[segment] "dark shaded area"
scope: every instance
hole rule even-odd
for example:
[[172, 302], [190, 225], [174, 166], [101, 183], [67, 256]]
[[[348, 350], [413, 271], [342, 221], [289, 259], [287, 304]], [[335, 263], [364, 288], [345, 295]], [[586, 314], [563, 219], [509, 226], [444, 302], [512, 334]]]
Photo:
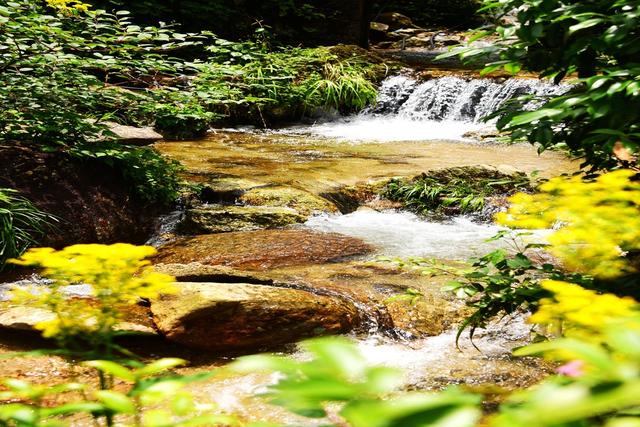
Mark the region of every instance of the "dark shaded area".
[[59, 223], [41, 239], [40, 244], [45, 246], [62, 247], [69, 244], [82, 243], [111, 243], [120, 242], [143, 243], [153, 230], [154, 215], [158, 214], [160, 209], [139, 201], [131, 195], [126, 182], [118, 170], [96, 160], [81, 160], [72, 158], [63, 153], [47, 153], [25, 146], [0, 146], [0, 187], [14, 188], [31, 201], [40, 209], [54, 215], [60, 219]]
[[480, 6], [480, 0], [375, 0], [371, 2], [371, 12], [370, 17], [371, 21], [378, 21], [381, 15], [391, 12], [398, 12], [409, 17], [415, 25], [426, 28], [439, 27], [446, 27], [451, 30], [464, 30], [476, 27], [483, 21], [476, 13]]
[[136, 21], [142, 24], [155, 25], [160, 21], [181, 24], [182, 30], [190, 32], [208, 30], [223, 38], [236, 39], [243, 39], [251, 36], [258, 28], [266, 26], [280, 42], [296, 45], [321, 45], [343, 43], [366, 45], [366, 37], [368, 26], [366, 0], [217, 0], [203, 2], [196, 0], [150, 0], [136, 1], [114, 0], [94, 0], [89, 2], [97, 7], [109, 10], [119, 9], [130, 10], [134, 15]]

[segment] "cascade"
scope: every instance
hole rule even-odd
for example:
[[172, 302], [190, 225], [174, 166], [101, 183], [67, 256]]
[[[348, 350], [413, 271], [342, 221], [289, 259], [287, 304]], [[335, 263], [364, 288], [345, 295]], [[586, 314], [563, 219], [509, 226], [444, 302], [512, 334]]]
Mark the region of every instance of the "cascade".
[[555, 85], [535, 79], [510, 79], [501, 84], [489, 79], [465, 79], [453, 76], [443, 77], [421, 82], [402, 76], [395, 76], [387, 79], [381, 85], [377, 104], [364, 112], [363, 115], [390, 116], [416, 120], [479, 122], [485, 117], [495, 112], [508, 101], [522, 95], [532, 95], [540, 100], [531, 102], [526, 106], [531, 109], [546, 97], [560, 95], [569, 90], [570, 85]]
[[294, 134], [308, 134], [345, 141], [356, 142], [374, 141], [379, 142], [445, 140], [467, 140], [470, 133], [493, 128], [495, 120], [486, 123], [484, 119], [505, 105], [508, 101], [523, 95], [531, 95], [532, 99], [525, 105], [525, 109], [534, 109], [543, 103], [546, 98], [566, 93], [571, 87], [570, 85], [556, 85], [536, 79], [511, 78], [501, 84], [491, 79], [467, 79], [456, 76], [447, 76], [424, 81], [420, 81], [404, 76], [391, 76], [381, 83], [376, 104], [355, 115], [336, 120], [334, 116], [328, 121], [322, 120], [311, 126], [301, 126], [285, 129], [283, 133]]

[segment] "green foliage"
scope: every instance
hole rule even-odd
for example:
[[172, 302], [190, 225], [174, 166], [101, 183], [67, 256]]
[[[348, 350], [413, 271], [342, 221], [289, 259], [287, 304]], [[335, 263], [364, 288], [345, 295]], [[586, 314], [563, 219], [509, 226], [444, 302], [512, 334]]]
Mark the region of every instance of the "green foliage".
[[209, 128], [211, 123], [216, 116], [214, 113], [205, 111], [204, 107], [197, 105], [173, 106], [175, 105], [165, 104], [154, 110], [155, 118], [155, 127], [165, 138], [179, 140], [198, 138], [204, 136]]
[[[585, 157], [584, 165], [597, 169], [611, 168], [621, 164], [637, 164], [637, 160], [632, 158], [640, 149], [640, 69], [636, 60], [640, 49], [637, 42], [640, 25], [640, 3], [636, 0], [597, 0], [588, 2], [577, 0], [484, 0], [484, 11], [494, 14], [495, 22], [477, 37], [489, 35], [499, 38], [489, 46], [467, 48], [453, 52], [468, 60], [480, 56], [493, 58], [483, 72], [490, 72], [502, 68], [508, 72], [530, 71], [558, 82], [567, 76], [572, 78], [576, 73], [579, 78], [573, 90], [568, 94], [550, 99], [543, 107], [529, 112], [523, 109], [526, 99], [522, 99], [501, 112], [498, 128], [512, 132], [512, 138], [539, 144], [541, 150], [557, 146], [567, 146], [573, 153]], [[615, 151], [623, 147], [629, 152], [621, 155]]]
[[510, 250], [498, 249], [477, 258], [473, 258], [465, 266], [448, 265], [436, 260], [417, 257], [406, 259], [381, 259], [392, 262], [400, 267], [418, 270], [423, 274], [451, 276], [454, 280], [449, 281], [442, 289], [448, 292], [452, 292], [458, 297], [466, 300], [466, 305], [473, 309], [473, 313], [463, 321], [458, 330], [456, 342], [468, 327], [470, 340], [478, 328], [486, 327], [487, 322], [498, 317], [525, 311], [535, 311], [541, 299], [549, 296], [549, 292], [542, 288], [540, 284], [543, 279], [566, 280], [591, 288], [598, 286], [590, 277], [574, 273], [567, 273], [552, 264], [539, 261], [539, 254], [534, 251], [546, 247], [545, 244], [524, 242], [532, 233], [512, 233], [501, 231], [486, 242], [490, 242], [506, 239], [510, 242]]
[[408, 208], [420, 213], [445, 213], [449, 212], [466, 213], [481, 211], [484, 207], [488, 197], [507, 194], [517, 188], [527, 188], [530, 184], [529, 179], [525, 177], [509, 179], [500, 179], [488, 178], [472, 179], [461, 177], [453, 177], [444, 180], [438, 177], [432, 177], [425, 174], [412, 180], [392, 179], [382, 192], [382, 196], [394, 201], [400, 201]]
[[[101, 388], [97, 389], [87, 384], [71, 382], [53, 386], [34, 385], [23, 380], [7, 379], [2, 382], [7, 391], [0, 392], [0, 401], [12, 401], [20, 403], [8, 403], [0, 406], [0, 425], [10, 427], [39, 427], [68, 426], [63, 417], [79, 414], [85, 414], [94, 418], [95, 425], [113, 426], [117, 417], [119, 426], [124, 422], [131, 427], [159, 427], [237, 425], [233, 417], [204, 414], [200, 414], [204, 408], [198, 408], [193, 396], [183, 389], [187, 384], [206, 378], [206, 376], [182, 376], [170, 373], [171, 369], [184, 364], [184, 360], [172, 358], [164, 358], [145, 364], [129, 361], [133, 368], [106, 360], [93, 360], [82, 363], [82, 365], [96, 370], [100, 377]], [[120, 384], [117, 391], [112, 388], [116, 379]], [[65, 401], [69, 403], [51, 405], [51, 401]], [[98, 422], [104, 418], [104, 425]]]
[[313, 114], [319, 109], [333, 108], [344, 113], [357, 111], [374, 102], [377, 94], [374, 84], [386, 71], [383, 65], [377, 64], [367, 57], [365, 52], [357, 50], [345, 55], [335, 53], [329, 48], [293, 48], [269, 50], [268, 44], [263, 39], [256, 42], [232, 42], [220, 40], [208, 48], [212, 55], [212, 61], [200, 67], [200, 73], [194, 81], [194, 93], [208, 110], [223, 113], [229, 109], [236, 112], [244, 107], [250, 116], [259, 116], [258, 121], [262, 124], [271, 117], [294, 119], [306, 114]]
[[[384, 399], [375, 398], [377, 394], [387, 395], [397, 383], [397, 375], [391, 376], [387, 368], [368, 368], [353, 344], [331, 338], [308, 341], [304, 344], [314, 358], [300, 363], [289, 358], [269, 356], [251, 356], [240, 359], [235, 365], [242, 371], [267, 370], [280, 372], [283, 378], [265, 393], [271, 402], [284, 407], [297, 414], [310, 418], [326, 417], [328, 407], [332, 408], [331, 425], [362, 427], [392, 426], [396, 427], [425, 426], [459, 427], [472, 425], [494, 427], [526, 427], [530, 426], [555, 427], [637, 427], [640, 423], [638, 412], [640, 405], [640, 327], [640, 317], [617, 317], [614, 324], [602, 325], [602, 341], [591, 343], [570, 338], [557, 339], [520, 348], [515, 351], [516, 356], [542, 355], [570, 363], [558, 369], [566, 374], [553, 376], [537, 385], [515, 393], [499, 406], [496, 412], [479, 422], [478, 396], [464, 393], [451, 388], [439, 393], [405, 393], [388, 396]], [[618, 322], [625, 322], [623, 327]]]
[[314, 357], [307, 361], [297, 361], [290, 358], [274, 356], [249, 356], [241, 358], [231, 366], [239, 372], [266, 371], [278, 371], [283, 377], [274, 385], [269, 387], [265, 395], [272, 404], [282, 406], [295, 413], [310, 418], [324, 418], [331, 412], [337, 412], [341, 420], [340, 424], [355, 427], [415, 427], [429, 425], [449, 425], [458, 427], [473, 426], [481, 412], [475, 407], [479, 401], [478, 397], [452, 389], [439, 394], [415, 393], [404, 393], [397, 396], [392, 394], [401, 384], [401, 373], [391, 368], [366, 366], [365, 360], [353, 345], [346, 340], [337, 338], [323, 338], [304, 342], [304, 348]]
[[148, 25], [158, 22], [175, 22], [189, 31], [211, 30], [222, 37], [233, 39], [240, 39], [251, 36], [257, 25], [272, 27], [277, 34], [280, 41], [295, 45], [325, 36], [326, 18], [332, 18], [336, 13], [336, 9], [322, 2], [303, 0], [212, 0], [205, 2], [194, 0], [140, 0], [133, 2], [122, 0], [94, 0], [89, 3], [108, 10], [117, 9], [131, 10], [137, 23]]
[[37, 241], [57, 219], [51, 215], [41, 211], [25, 198], [19, 195], [17, 191], [5, 188], [0, 188], [0, 271], [5, 268], [5, 263], [7, 259], [19, 256], [29, 247], [37, 243]]
[[[0, 141], [11, 143], [30, 143], [44, 150], [61, 150], [80, 157], [92, 157], [120, 167], [141, 199], [166, 203], [175, 197], [177, 182], [175, 166], [150, 149], [107, 144], [113, 137], [102, 123], [104, 119], [140, 122], [150, 119], [142, 113], [152, 105], [157, 106], [161, 100], [151, 96], [147, 89], [172, 76], [176, 77], [185, 71], [182, 61], [169, 56], [170, 52], [192, 46], [196, 43], [191, 36], [177, 33], [165, 27], [141, 28], [132, 24], [126, 11], [112, 14], [101, 11], [80, 12], [69, 15], [27, 0], [19, 0], [0, 6], [0, 105]], [[135, 92], [118, 86], [141, 90]]]

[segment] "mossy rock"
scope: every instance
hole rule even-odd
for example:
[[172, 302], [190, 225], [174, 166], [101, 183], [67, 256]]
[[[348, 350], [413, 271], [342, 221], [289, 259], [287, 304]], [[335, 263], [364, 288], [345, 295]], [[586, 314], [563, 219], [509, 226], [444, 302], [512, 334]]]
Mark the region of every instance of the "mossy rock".
[[198, 196], [200, 200], [206, 203], [237, 203], [239, 198], [248, 191], [255, 188], [267, 186], [268, 184], [261, 182], [243, 178], [230, 177], [226, 177], [209, 181], [201, 185], [201, 189]]
[[277, 228], [306, 221], [307, 217], [290, 208], [282, 207], [260, 207], [238, 206], [206, 206], [187, 210], [184, 219], [179, 228], [181, 232], [196, 234], [217, 233]]
[[302, 215], [309, 215], [315, 212], [323, 212], [334, 213], [339, 211], [336, 205], [324, 198], [303, 190], [292, 187], [284, 186], [268, 186], [266, 187], [258, 187], [252, 188], [246, 191], [239, 197], [238, 201], [246, 205], [259, 206], [285, 207], [294, 209]]

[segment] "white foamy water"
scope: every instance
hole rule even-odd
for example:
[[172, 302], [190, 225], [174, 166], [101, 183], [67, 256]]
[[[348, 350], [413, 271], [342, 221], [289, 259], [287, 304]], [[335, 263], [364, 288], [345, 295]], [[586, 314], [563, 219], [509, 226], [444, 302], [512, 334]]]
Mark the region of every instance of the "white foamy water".
[[470, 139], [463, 136], [468, 132], [486, 129], [488, 125], [475, 123], [456, 121], [417, 120], [405, 117], [378, 117], [366, 115], [359, 115], [354, 117], [303, 127], [287, 128], [284, 132], [291, 134], [307, 134], [351, 142], [378, 142], [444, 140], [465, 141]]
[[368, 365], [382, 365], [400, 369], [405, 373], [404, 380], [405, 384], [426, 384], [441, 377], [447, 377], [458, 372], [464, 372], [468, 376], [466, 382], [472, 383], [492, 375], [497, 375], [506, 367], [500, 363], [508, 358], [512, 349], [527, 342], [531, 333], [531, 326], [527, 324], [523, 315], [507, 317], [490, 325], [485, 329], [477, 329], [473, 341], [474, 347], [465, 333], [460, 339], [458, 349], [455, 342], [456, 331], [449, 331], [437, 336], [429, 337], [407, 342], [394, 341], [388, 338], [375, 335], [355, 342]]
[[489, 224], [479, 224], [466, 217], [457, 217], [445, 222], [426, 221], [411, 213], [391, 211], [360, 210], [346, 215], [323, 215], [310, 218], [305, 224], [306, 227], [323, 232], [334, 232], [358, 238], [378, 248], [379, 253], [389, 256], [407, 257], [414, 256], [433, 257], [447, 259], [462, 259], [488, 252], [495, 244], [490, 245], [484, 242], [504, 228]]
[[376, 104], [357, 115], [340, 119], [333, 118], [329, 121], [309, 126], [297, 126], [281, 130], [281, 133], [319, 136], [349, 142], [379, 142], [444, 140], [465, 141], [471, 139], [464, 136], [470, 132], [493, 129], [495, 119], [486, 124], [485, 118], [496, 112], [509, 101], [523, 95], [529, 95], [533, 97], [523, 108], [532, 109], [544, 103], [548, 97], [562, 94], [570, 89], [570, 85], [557, 85], [534, 79], [510, 79], [502, 83], [498, 83], [490, 79], [466, 79], [454, 76], [449, 76], [423, 81], [418, 81], [405, 76], [393, 76], [382, 82]]

